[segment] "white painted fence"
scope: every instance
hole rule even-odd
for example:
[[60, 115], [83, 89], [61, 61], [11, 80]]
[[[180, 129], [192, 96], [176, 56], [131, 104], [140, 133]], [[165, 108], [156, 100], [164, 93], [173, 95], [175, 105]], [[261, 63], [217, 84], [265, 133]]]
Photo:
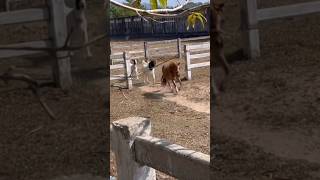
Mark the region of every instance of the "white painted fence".
[[[184, 46], [185, 60], [185, 68], [187, 81], [192, 79], [192, 69], [197, 68], [203, 67], [210, 66], [210, 44], [211, 43], [207, 42], [205, 43], [204, 43], [196, 45], [186, 45]], [[205, 60], [209, 60], [207, 61], [198, 63], [194, 63], [192, 62], [198, 61], [202, 60], [201, 61]]]
[[[132, 78], [130, 77], [131, 73], [131, 64], [130, 59], [131, 61], [130, 54], [127, 52], [123, 52], [122, 54], [114, 55], [111, 56], [118, 59], [121, 59], [122, 63], [117, 64], [113, 65], [110, 65], [110, 81], [119, 80], [125, 80], [126, 82], [127, 88], [130, 89], [133, 87]], [[112, 73], [112, 70], [122, 70], [124, 71], [120, 74], [116, 74], [116, 75]]]
[[[181, 39], [180, 38], [176, 39], [168, 40], [154, 41], [148, 42], [144, 42], [144, 46], [145, 58], [152, 58], [166, 56], [175, 56], [180, 57], [181, 52], [180, 54]], [[163, 47], [159, 47], [159, 45], [161, 46]]]
[[[70, 8], [67, 8], [63, 0], [48, 0], [48, 8], [35, 8], [9, 11], [0, 13], [0, 26], [3, 25], [17, 24], [33, 22], [40, 21], [47, 21], [49, 26], [49, 40], [35, 41], [6, 45], [9, 47], [31, 47], [42, 48], [61, 47], [64, 45], [67, 35], [67, 22], [66, 15], [71, 11]], [[67, 55], [67, 52], [60, 51], [55, 54], [56, 59], [56, 63], [52, 67], [54, 78], [58, 84], [62, 89], [68, 89], [72, 84], [71, 72], [70, 63], [70, 59]], [[7, 58], [30, 55], [35, 54], [43, 53], [45, 52], [26, 50], [0, 50], [0, 58]]]
[[250, 58], [254, 59], [260, 56], [260, 50], [259, 33], [258, 24], [262, 21], [274, 19], [295, 16], [316, 13], [320, 12], [320, 1], [316, 1], [310, 2], [287, 5], [276, 7], [261, 9], [257, 9], [257, 0], [241, 0], [241, 17], [242, 31], [244, 53]]
[[[172, 56], [180, 58], [184, 55], [183, 52], [183, 43], [193, 44], [194, 43], [199, 44], [199, 41], [206, 41], [210, 39], [210, 36], [203, 36], [199, 37], [187, 38], [179, 39], [181, 38], [169, 40], [152, 41], [148, 42], [146, 41], [142, 43], [138, 42], [135, 44], [128, 45], [126, 42], [120, 43], [118, 41], [116, 45], [112, 45], [112, 51], [114, 52], [110, 57], [111, 61], [111, 65], [117, 64], [118, 63], [122, 63], [122, 58], [116, 58], [115, 56], [121, 55], [123, 50], [124, 51], [128, 51], [133, 59], [141, 60], [144, 59], [161, 57], [166, 56]], [[117, 52], [117, 51], [121, 51], [122, 52]], [[130, 49], [135, 49], [133, 50]]]
[[199, 152], [194, 151], [178, 145], [167, 142], [166, 140], [160, 139], [150, 136], [151, 132], [151, 124], [150, 119], [141, 117], [132, 117], [113, 122], [110, 127], [111, 149], [115, 154], [117, 167], [118, 180], [156, 180], [156, 174], [155, 169], [182, 180], [209, 180], [209, 174], [210, 170], [209, 166], [210, 162], [210, 156]]
[[[180, 39], [180, 38], [169, 40], [165, 40], [148, 42], [144, 42], [144, 48], [145, 58], [159, 57], [164, 56], [175, 56], [180, 58], [183, 56], [182, 47], [182, 43], [185, 42], [191, 43], [193, 41], [197, 41], [206, 40], [210, 39], [210, 36], [204, 36], [200, 37], [186, 38]], [[165, 46], [163, 47], [158, 47], [160, 46]]]
[[[116, 53], [115, 53], [111, 55], [110, 54], [111, 65], [122, 63], [123, 63], [123, 57], [120, 58], [118, 57], [123, 55], [123, 52], [118, 52]], [[144, 51], [142, 50], [137, 50], [135, 51], [127, 51], [130, 55], [131, 59], [142, 59], [146, 58], [144, 56]]]

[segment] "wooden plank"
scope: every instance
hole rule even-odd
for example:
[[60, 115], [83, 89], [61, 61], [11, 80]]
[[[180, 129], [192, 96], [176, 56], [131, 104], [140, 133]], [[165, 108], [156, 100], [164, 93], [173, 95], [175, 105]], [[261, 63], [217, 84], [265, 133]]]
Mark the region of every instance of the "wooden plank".
[[26, 23], [31, 22], [48, 20], [49, 16], [48, 9], [42, 8], [35, 8], [31, 9], [28, 9], [13, 11], [8, 12], [0, 13], [0, 25], [5, 25], [21, 23]]
[[320, 1], [313, 1], [315, 2], [300, 3], [289, 5], [282, 6], [269, 8], [261, 9], [257, 11], [257, 16], [259, 21], [269, 20], [272, 19], [289, 17], [294, 16], [303, 15], [307, 14], [316, 13], [320, 12]]
[[149, 57], [148, 46], [148, 42], [144, 42], [144, 53], [145, 59], [148, 59]]
[[210, 49], [208, 48], [205, 48], [201, 49], [191, 49], [193, 50], [189, 52], [192, 54], [199, 54], [203, 53], [210, 52]]
[[201, 54], [196, 54], [190, 55], [190, 58], [191, 60], [196, 59], [208, 57], [210, 57], [210, 53], [203, 53]]
[[[65, 7], [64, 0], [49, 0], [48, 3], [50, 10], [49, 33], [50, 38], [52, 38], [54, 47], [62, 47], [65, 43], [67, 36], [67, 29], [66, 14], [64, 14]], [[72, 84], [71, 67], [70, 58], [67, 56], [68, 52], [66, 51], [61, 51], [56, 53], [56, 62], [53, 67], [53, 73], [55, 81], [56, 82], [58, 82], [58, 86], [64, 90], [67, 90], [71, 88]]]
[[154, 51], [155, 52], [164, 51], [168, 52], [166, 51], [170, 50], [168, 51], [172, 50], [176, 50], [176, 47], [160, 47], [158, 48], [151, 48], [150, 47], [149, 52]]
[[177, 40], [177, 49], [178, 57], [181, 58], [182, 56], [181, 48], [183, 47], [181, 47], [182, 43], [181, 45], [181, 40], [179, 37]]
[[122, 62], [122, 64], [124, 60], [122, 59], [111, 59], [113, 63], [117, 63]]
[[115, 65], [110, 65], [110, 70], [119, 69], [120, 69], [124, 68], [124, 64], [117, 64]]
[[141, 56], [131, 55], [131, 58], [134, 59], [144, 59], [144, 56], [142, 54]]
[[165, 140], [156, 138], [151, 136], [137, 136], [134, 142], [133, 147], [133, 151], [135, 159], [138, 163], [155, 169], [163, 172], [178, 179], [193, 180], [208, 180], [210, 168], [209, 167], [210, 161], [210, 157], [209, 155], [194, 151], [176, 144], [169, 143]]
[[142, 50], [139, 50], [135, 51], [128, 51], [128, 53], [133, 54], [140, 53], [144, 53], [144, 51]]
[[177, 52], [169, 52], [171, 53], [159, 54], [159, 53], [155, 55], [153, 54], [150, 55], [150, 57], [154, 57], [152, 58], [157, 57], [169, 56], [178, 55]]
[[[43, 51], [37, 51], [19, 50], [0, 50], [0, 58], [4, 58], [15, 57], [27, 55], [47, 53]], [[47, 48], [52, 47], [52, 45], [50, 41], [33, 41], [31, 42], [27, 42], [15, 44], [7, 45], [5, 46], [9, 47], [28, 47], [43, 48]]]
[[181, 39], [181, 42], [193, 41], [202, 40], [206, 40], [210, 39], [210, 36], [203, 36], [201, 37], [197, 37], [189, 38], [185, 38]]
[[186, 50], [190, 50], [189, 51], [202, 49], [207, 50], [205, 49], [210, 49], [210, 43], [201, 43], [203, 44], [195, 45], [187, 45]]
[[118, 49], [133, 48], [139, 48], [143, 46], [143, 44], [128, 45], [122, 45], [114, 44], [116, 45], [111, 45], [113, 46], [112, 49]]
[[120, 52], [118, 53], [114, 53], [110, 55], [110, 59], [118, 59], [123, 58], [122, 53], [124, 52]]
[[167, 40], [157, 41], [152, 41], [148, 42], [149, 45], [162, 44], [175, 43], [178, 41], [175, 39], [171, 40]]
[[190, 56], [190, 52], [191, 51], [187, 50], [187, 45], [184, 45], [185, 62], [185, 66], [186, 76], [187, 80], [191, 80], [192, 77], [192, 73], [190, 68], [189, 70], [189, 66], [191, 62]]
[[123, 56], [124, 62], [125, 74], [127, 81], [127, 85], [128, 89], [132, 89], [133, 85], [132, 78], [130, 77], [131, 75], [131, 71], [130, 58], [130, 54], [125, 52], [124, 51]]
[[188, 68], [190, 69], [203, 67], [210, 66], [210, 62], [202, 62], [204, 63], [190, 64]]
[[117, 75], [119, 76], [116, 75], [112, 75], [110, 78], [111, 81], [116, 80], [125, 80], [125, 78], [126, 80], [125, 75]]
[[260, 56], [260, 48], [258, 24], [257, 9], [257, 0], [242, 0], [244, 1], [240, 1], [241, 9], [241, 24], [242, 34], [243, 42], [242, 40], [244, 53], [248, 58], [254, 59]]

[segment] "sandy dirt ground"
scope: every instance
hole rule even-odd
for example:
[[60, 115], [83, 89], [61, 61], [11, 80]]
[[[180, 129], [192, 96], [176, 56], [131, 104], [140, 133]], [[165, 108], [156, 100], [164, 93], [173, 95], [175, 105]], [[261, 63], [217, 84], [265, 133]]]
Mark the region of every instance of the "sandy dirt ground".
[[[169, 89], [162, 88], [159, 83], [161, 76], [161, 70], [162, 64], [156, 68], [156, 85], [150, 84], [144, 84], [142, 79], [138, 80], [134, 80], [134, 88], [131, 90], [123, 90], [128, 99], [125, 98], [120, 91], [114, 88], [111, 88], [111, 121], [113, 121], [132, 116], [150, 117], [152, 125], [152, 136], [165, 139], [169, 141], [206, 154], [209, 154], [209, 115], [210, 111], [209, 102], [210, 95], [208, 87], [209, 79], [209, 68], [201, 68], [194, 71], [193, 74], [196, 80], [188, 81], [182, 81], [182, 88], [178, 95], [174, 95]], [[112, 157], [110, 166], [112, 175], [116, 175], [115, 173], [116, 168], [113, 155]], [[157, 172], [157, 179], [175, 179], [159, 172]], [[176, 59], [172, 61], [183, 63], [181, 69], [184, 72], [183, 60]], [[196, 92], [198, 93], [197, 97], [189, 95]], [[195, 77], [203, 77], [199, 79]], [[161, 60], [156, 63], [162, 62]]]
[[[51, 180], [72, 179], [85, 180], [106, 178], [109, 167], [106, 129], [107, 125], [106, 120], [107, 115], [105, 107], [107, 86], [105, 73], [106, 69], [105, 46], [105, 40], [92, 46], [93, 55], [92, 59], [76, 59], [72, 61], [72, 68], [74, 87], [68, 94], [57, 88], [41, 88], [42, 95], [49, 106], [58, 117], [56, 120], [51, 120], [42, 108], [37, 99], [27, 88], [27, 84], [11, 81], [8, 86], [0, 80], [0, 172], [0, 180]], [[50, 56], [42, 55], [33, 57], [0, 59], [0, 74], [4, 73], [12, 64], [16, 67], [14, 72], [25, 73], [38, 80], [51, 80]], [[47, 24], [42, 22], [19, 25], [0, 26], [0, 45], [26, 41], [47, 39]], [[104, 17], [105, 13], [100, 2], [88, 1], [89, 39], [105, 32]]]
[[[261, 57], [254, 61], [240, 61], [241, 57], [235, 53], [241, 46], [240, 34], [238, 29], [240, 25], [237, 16], [239, 5], [237, 1], [228, 1], [226, 8], [226, 22], [225, 26], [226, 34], [226, 53], [232, 63], [232, 72], [226, 87], [226, 91], [218, 98], [217, 105], [213, 112], [214, 122], [211, 129], [213, 138], [210, 148], [213, 152], [212, 161], [217, 179], [232, 179], [236, 177], [240, 179], [319, 179], [320, 155], [320, 126], [319, 122], [320, 108], [319, 94], [320, 86], [320, 68], [318, 35], [319, 29], [319, 15], [310, 15], [302, 17], [288, 18], [260, 24], [261, 46]], [[261, 8], [294, 3], [299, 1], [260, 1]]]

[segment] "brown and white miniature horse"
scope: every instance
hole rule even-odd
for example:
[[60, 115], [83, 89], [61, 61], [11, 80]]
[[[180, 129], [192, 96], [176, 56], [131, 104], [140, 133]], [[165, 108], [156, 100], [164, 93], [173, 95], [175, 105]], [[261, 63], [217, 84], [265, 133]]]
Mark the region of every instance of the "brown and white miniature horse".
[[170, 64], [163, 65], [162, 69], [162, 73], [161, 84], [162, 86], [166, 86], [168, 83], [170, 87], [172, 90], [172, 87], [170, 83], [170, 81], [172, 82], [175, 88], [176, 93], [178, 93], [178, 89], [175, 81], [178, 80], [180, 85], [180, 89], [182, 85], [181, 83], [180, 76], [180, 62], [177, 63], [173, 62], [168, 63]]

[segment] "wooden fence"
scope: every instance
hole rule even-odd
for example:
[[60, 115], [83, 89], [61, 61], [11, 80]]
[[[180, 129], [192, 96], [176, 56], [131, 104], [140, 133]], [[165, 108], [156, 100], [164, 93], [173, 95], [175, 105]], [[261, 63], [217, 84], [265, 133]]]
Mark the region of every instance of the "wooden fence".
[[[154, 41], [144, 41], [140, 46], [136, 44], [134, 46], [135, 51], [128, 51], [129, 52], [131, 57], [138, 60], [151, 58], [162, 57], [168, 57], [168, 56], [181, 58], [184, 56], [183, 51], [183, 45], [184, 43], [193, 44], [197, 44], [201, 43], [210, 39], [210, 36], [200, 36], [202, 37], [184, 38], [180, 38], [168, 40]], [[117, 50], [121, 50], [121, 52], [117, 52], [113, 53], [110, 57], [111, 61], [110, 61], [112, 65], [118, 63], [123, 63], [123, 59], [121, 58], [115, 58], [114, 56], [122, 55], [123, 51], [126, 51], [126, 50], [131, 47], [127, 45], [117, 45], [119, 46], [115, 47]]]
[[[190, 28], [189, 30], [186, 29], [187, 23], [187, 17], [185, 16], [180, 17], [166, 18], [158, 19], [158, 21], [166, 21], [165, 23], [161, 23], [153, 21], [145, 21], [142, 17], [138, 16], [132, 16], [134, 17], [116, 18], [110, 19], [110, 32], [112, 37], [121, 36], [146, 37], [163, 36], [178, 36], [182, 37], [189, 36], [209, 35], [209, 28], [208, 23], [206, 23], [204, 29], [200, 23], [197, 23], [194, 29]], [[209, 19], [208, 13], [205, 13], [206, 18]]]
[[[111, 65], [122, 63], [121, 64], [125, 63], [124, 62], [123, 57], [119, 57], [122, 56], [123, 52], [118, 52], [116, 53], [115, 53], [111, 55], [110, 54], [110, 59]], [[143, 59], [145, 58], [144, 54], [145, 54], [143, 50], [139, 50], [135, 51], [128, 51], [126, 52], [130, 54], [130, 58], [133, 59]]]
[[260, 56], [259, 28], [258, 27], [259, 22], [274, 19], [294, 16], [303, 15], [307, 14], [320, 12], [320, 1], [309, 2], [305, 3], [301, 3], [276, 7], [261, 9], [257, 9], [257, 0], [241, 0], [241, 17], [242, 31], [243, 35], [241, 36], [244, 38], [243, 43], [244, 53], [250, 58], [255, 58]]
[[[187, 81], [192, 79], [192, 75], [191, 70], [195, 68], [210, 66], [210, 42], [205, 42], [207, 43], [204, 43], [196, 45], [186, 45], [184, 46], [185, 62], [185, 67]], [[191, 63], [195, 61], [200, 61], [199, 60], [203, 61], [199, 63]], [[203, 60], [206, 60], [204, 63]]]
[[118, 180], [156, 180], [156, 174], [155, 169], [177, 178], [185, 180], [209, 180], [209, 174], [210, 170], [209, 166], [210, 160], [210, 156], [199, 152], [194, 151], [178, 145], [150, 136], [151, 132], [151, 124], [150, 119], [139, 117], [132, 117], [113, 122], [110, 127], [111, 143], [111, 150], [115, 153], [117, 169]]
[[[15, 44], [6, 45], [9, 47], [33, 47], [42, 48], [61, 47], [64, 45], [67, 35], [67, 23], [66, 16], [71, 10], [65, 6], [64, 0], [48, 0], [48, 8], [34, 8], [30, 9], [16, 10], [8, 12], [0, 12], [0, 25], [5, 25], [26, 23], [40, 21], [47, 21], [49, 26], [49, 39], [47, 40], [26, 42]], [[55, 80], [62, 89], [68, 89], [72, 84], [71, 72], [70, 63], [70, 59], [67, 55], [67, 52], [57, 52], [55, 55], [56, 59], [56, 63], [52, 67], [53, 72]], [[16, 50], [0, 50], [0, 58], [7, 58], [44, 53], [40, 51]]]
[[131, 64], [130, 59], [131, 61], [130, 54], [131, 53], [125, 52], [121, 53], [123, 54], [118, 55], [114, 55], [111, 57], [109, 58], [111, 59], [113, 58], [120, 59], [123, 63], [118, 64], [114, 65], [110, 65], [110, 71], [118, 70], [122, 70], [124, 71], [120, 74], [116, 74], [116, 75], [112, 73], [112, 75], [110, 72], [110, 81], [117, 80], [122, 80], [126, 81], [127, 88], [130, 89], [133, 87], [132, 78], [130, 77], [131, 73]]
[[[144, 46], [145, 58], [153, 58], [165, 56], [168, 57], [172, 57], [170, 56], [176, 57], [176, 56], [180, 57], [180, 52], [181, 40], [179, 37], [178, 39], [168, 40], [156, 41], [148, 42], [144, 42]], [[160, 48], [159, 46], [160, 44]]]

